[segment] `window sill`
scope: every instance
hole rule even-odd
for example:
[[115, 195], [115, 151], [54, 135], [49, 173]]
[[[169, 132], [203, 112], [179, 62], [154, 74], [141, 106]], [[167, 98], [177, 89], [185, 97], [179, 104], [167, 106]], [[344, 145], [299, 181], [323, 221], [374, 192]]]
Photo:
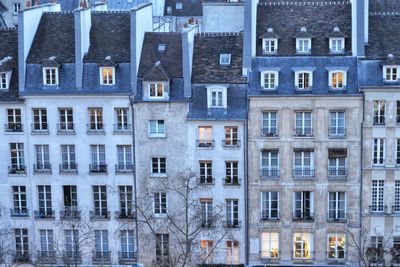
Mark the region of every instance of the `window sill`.
[[158, 214], [154, 213], [152, 217], [155, 219], [165, 219], [169, 216], [168, 215], [167, 213], [162, 214]]
[[166, 134], [148, 134], [148, 138], [153, 139], [164, 139], [166, 138]]
[[76, 134], [75, 130], [58, 130], [57, 133], [57, 135], [74, 135]]
[[346, 139], [346, 135], [328, 135], [328, 138], [331, 139]]
[[165, 173], [150, 173], [149, 177], [152, 178], [168, 178], [168, 175]]
[[87, 135], [105, 135], [105, 130], [87, 130]]
[[127, 130], [114, 130], [113, 133], [115, 135], [129, 135], [133, 132], [129, 129], [125, 129]]
[[50, 133], [50, 131], [48, 130], [32, 130], [31, 133], [33, 135], [49, 135]]

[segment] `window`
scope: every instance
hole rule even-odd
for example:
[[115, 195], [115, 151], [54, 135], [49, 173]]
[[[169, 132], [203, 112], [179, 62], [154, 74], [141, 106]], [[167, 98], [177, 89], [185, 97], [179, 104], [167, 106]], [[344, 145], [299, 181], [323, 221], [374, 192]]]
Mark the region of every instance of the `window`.
[[29, 216], [27, 206], [27, 200], [26, 187], [24, 186], [12, 186], [13, 202], [13, 209], [12, 216]]
[[308, 191], [297, 191], [299, 192], [294, 192], [294, 211], [293, 218], [297, 220], [313, 220], [314, 216], [314, 192]]
[[207, 108], [227, 108], [227, 89], [226, 87], [218, 86], [210, 86], [208, 87], [207, 88]]
[[161, 265], [162, 266], [167, 265], [168, 267], [169, 263], [169, 235], [167, 234], [156, 234], [156, 264], [157, 266]]
[[262, 134], [265, 136], [276, 136], [278, 135], [277, 116], [277, 112], [275, 111], [272, 111], [268, 112], [264, 112], [263, 115]]
[[201, 240], [200, 242], [201, 254], [202, 262], [206, 264], [211, 264], [213, 261], [213, 240]]
[[345, 134], [345, 112], [341, 111], [334, 111], [330, 112], [330, 119], [329, 132], [329, 136], [333, 137], [344, 136]]
[[396, 123], [399, 124], [400, 124], [400, 101], [396, 101]]
[[239, 264], [239, 252], [240, 254], [239, 245], [239, 241], [235, 240], [227, 240], [226, 243], [226, 262], [228, 265], [231, 264]]
[[66, 185], [64, 186], [63, 187], [63, 194], [64, 206], [65, 212], [72, 212], [77, 211], [78, 204], [77, 199], [77, 187], [73, 185]]
[[26, 173], [26, 169], [24, 164], [24, 144], [22, 143], [10, 143], [10, 161], [11, 163], [10, 174]]
[[52, 230], [42, 229], [44, 230], [39, 230], [40, 238], [40, 256], [44, 258], [49, 258], [56, 255], [53, 254], [55, 253], [54, 244], [54, 239], [53, 230]]
[[279, 177], [279, 151], [277, 150], [265, 150], [261, 152], [261, 177], [263, 177], [270, 178]]
[[135, 257], [135, 250], [134, 231], [132, 230], [121, 230], [120, 233], [121, 243], [121, 247], [120, 258], [125, 259], [134, 259]]
[[312, 259], [314, 255], [313, 246], [313, 234], [311, 233], [294, 233], [293, 239], [294, 245], [294, 250], [293, 248], [294, 253], [293, 258], [296, 259]]
[[311, 136], [313, 135], [312, 126], [312, 113], [310, 112], [295, 112], [295, 135], [298, 136]]
[[294, 153], [294, 165], [293, 176], [296, 177], [303, 177], [307, 178], [314, 177], [314, 152], [309, 150], [296, 150]]
[[117, 131], [126, 131], [130, 129], [130, 125], [128, 123], [128, 109], [126, 108], [117, 108], [115, 109], [116, 121], [116, 125], [114, 126], [114, 130]]
[[164, 96], [164, 84], [161, 82], [150, 82], [148, 86], [149, 86], [149, 98], [163, 98]]
[[38, 185], [38, 200], [39, 208], [38, 215], [40, 218], [47, 217], [51, 217], [53, 216], [52, 205], [52, 201], [51, 186], [49, 185]]
[[164, 157], [153, 157], [152, 160], [152, 175], [161, 174], [166, 174], [166, 158]]
[[384, 81], [389, 81], [387, 82], [396, 81], [398, 80], [398, 66], [384, 66], [383, 69], [383, 77]]
[[213, 183], [212, 170], [212, 161], [201, 161], [199, 162], [200, 168], [200, 183], [203, 184], [211, 184]]
[[162, 54], [165, 53], [167, 46], [166, 44], [161, 43], [159, 44], [158, 45], [158, 50], [157, 48], [158, 53]]
[[133, 170], [132, 159], [132, 152], [131, 145], [117, 145], [118, 164], [116, 166], [116, 172], [129, 172]]
[[120, 213], [119, 217], [122, 218], [131, 218], [133, 214], [133, 187], [131, 186], [119, 186], [120, 209]]
[[338, 220], [342, 220], [346, 219], [346, 193], [344, 192], [329, 192], [328, 197], [328, 219], [331, 220], [337, 221]]
[[344, 51], [344, 38], [331, 38], [329, 39], [330, 43], [330, 52], [333, 53], [343, 53]]
[[378, 101], [374, 101], [374, 115], [373, 124], [376, 125], [384, 125], [385, 123], [385, 101], [379, 100]]
[[279, 219], [279, 192], [271, 191], [269, 192], [261, 192], [261, 219], [264, 220]]
[[43, 77], [44, 85], [50, 86], [54, 86], [58, 85], [58, 68], [54, 67], [44, 67], [43, 70]]
[[370, 261], [373, 262], [380, 262], [384, 261], [384, 255], [383, 240], [383, 236], [371, 236], [371, 245], [370, 247], [375, 249], [373, 253], [371, 253], [370, 257]]
[[264, 259], [278, 259], [280, 255], [279, 252], [279, 233], [269, 232], [264, 232], [262, 233], [261, 234], [261, 257]]
[[103, 124], [103, 112], [102, 108], [89, 108], [89, 127], [88, 127], [90, 131], [96, 131], [103, 130], [104, 125]]
[[340, 71], [330, 71], [329, 74], [329, 84], [331, 89], [338, 90], [344, 90], [346, 85], [346, 76], [347, 76], [345, 71]]
[[266, 72], [261, 72], [261, 85], [262, 89], [267, 90], [275, 90], [278, 86], [278, 72], [276, 71], [264, 71]]
[[400, 248], [400, 237], [398, 236], [394, 236], [393, 239], [393, 248], [397, 250], [399, 250]]
[[36, 164], [34, 168], [35, 171], [40, 172], [44, 172], [51, 171], [51, 167], [49, 159], [49, 145], [35, 145], [36, 160]]
[[13, 132], [22, 132], [23, 130], [21, 120], [21, 109], [7, 109], [7, 120], [6, 131]]
[[211, 93], [212, 97], [211, 106], [214, 107], [223, 107], [223, 92], [221, 91], [213, 90]]
[[382, 180], [372, 180], [372, 196], [370, 210], [372, 212], [383, 212], [385, 211], [384, 200], [384, 181]]
[[114, 76], [115, 68], [113, 67], [101, 67], [100, 69], [101, 77], [100, 84], [103, 85], [114, 85], [115, 83], [115, 74]]
[[328, 259], [344, 259], [346, 254], [345, 238], [345, 234], [329, 234], [328, 237]]
[[226, 226], [229, 227], [239, 227], [238, 210], [238, 202], [240, 202], [236, 199], [229, 199], [227, 200], [226, 201]]
[[328, 168], [328, 177], [343, 177], [347, 175], [347, 149], [328, 149], [328, 163], [329, 161]]
[[72, 259], [79, 258], [79, 250], [80, 252], [79, 243], [79, 237], [78, 230], [64, 230], [65, 238], [65, 255], [67, 259]]
[[219, 60], [220, 65], [224, 65], [225, 66], [230, 65], [231, 61], [231, 54], [220, 54], [220, 62]]
[[22, 228], [16, 228], [15, 230], [14, 228], [15, 240], [15, 245], [16, 259], [20, 260], [27, 259], [28, 259], [29, 255], [29, 248], [28, 233], [28, 229]]
[[9, 86], [8, 84], [8, 80], [7, 73], [0, 73], [0, 89], [5, 89], [7, 90]]
[[59, 115], [60, 123], [58, 129], [60, 131], [73, 131], [74, 129], [73, 116], [73, 112], [72, 108], [66, 108], [64, 109], [59, 109]]
[[225, 164], [226, 173], [225, 178], [224, 184], [227, 185], [239, 185], [238, 170], [238, 162], [236, 161], [226, 161]]
[[95, 253], [94, 257], [98, 259], [109, 259], [110, 257], [109, 245], [108, 238], [108, 231], [106, 230], [94, 230], [95, 242]]
[[90, 172], [94, 172], [103, 173], [107, 172], [107, 168], [105, 154], [105, 145], [91, 145], [91, 149], [92, 163], [90, 166]]
[[394, 195], [394, 206], [392, 208], [392, 212], [400, 212], [400, 180], [396, 180], [395, 182]]
[[309, 38], [297, 38], [296, 41], [296, 47], [297, 53], [310, 53], [311, 51], [311, 39]]
[[273, 54], [277, 53], [278, 47], [278, 40], [276, 39], [272, 39], [264, 38], [263, 41], [263, 52], [267, 54]]
[[183, 7], [183, 3], [181, 2], [176, 2], [176, 9], [182, 9]]
[[107, 203], [107, 190], [106, 186], [102, 185], [103, 186], [93, 186], [93, 190], [94, 208], [94, 216], [98, 216], [106, 218], [108, 218]]
[[153, 137], [158, 137], [156, 136], [163, 137], [165, 136], [165, 124], [164, 120], [150, 120], [149, 123], [149, 135]]
[[382, 166], [384, 165], [385, 157], [385, 139], [381, 138], [376, 138], [375, 140], [374, 138], [373, 149], [373, 165], [378, 166]]
[[33, 109], [33, 121], [34, 119], [33, 127], [33, 131], [48, 131], [47, 116], [47, 110], [45, 109]]
[[295, 74], [295, 83], [296, 89], [301, 90], [308, 90], [312, 88], [313, 80], [313, 76], [311, 71], [296, 71]]
[[63, 172], [76, 172], [77, 168], [75, 153], [75, 145], [61, 145], [61, 160], [62, 162], [60, 167], [60, 171]]
[[225, 131], [225, 139], [223, 143], [226, 146], [239, 146], [238, 133], [238, 127], [236, 126], [226, 126], [224, 127]]
[[212, 140], [212, 127], [210, 126], [199, 126], [198, 130], [199, 138], [198, 143], [198, 147], [213, 147], [214, 145], [214, 140]]
[[162, 192], [156, 192], [158, 193], [154, 193], [154, 212], [156, 215], [160, 215], [167, 214], [167, 197], [166, 193]]
[[15, 14], [19, 13], [18, 12], [21, 8], [21, 7], [20, 3], [13, 3], [13, 13]]
[[201, 223], [202, 227], [211, 227], [213, 223], [213, 202], [212, 198], [202, 198], [201, 200], [200, 198], [201, 212]]

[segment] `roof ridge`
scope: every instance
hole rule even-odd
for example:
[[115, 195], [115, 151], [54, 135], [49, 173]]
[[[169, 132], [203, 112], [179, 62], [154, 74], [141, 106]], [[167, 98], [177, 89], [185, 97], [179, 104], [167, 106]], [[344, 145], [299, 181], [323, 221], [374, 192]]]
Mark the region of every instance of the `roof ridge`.
[[17, 27], [0, 27], [0, 31], [16, 31], [17, 29]]
[[370, 12], [369, 15], [374, 16], [393, 16], [400, 15], [400, 12], [398, 11], [380, 11], [376, 12]]
[[108, 10], [106, 11], [92, 11], [91, 13], [103, 14], [118, 13], [125, 13], [129, 14], [131, 12], [127, 10]]
[[196, 36], [205, 37], [213, 37], [230, 36], [242, 36], [244, 35], [243, 32], [205, 32], [203, 33], [197, 33]]
[[45, 11], [44, 14], [74, 14], [74, 12], [72, 11]]
[[351, 5], [351, 3], [349, 0], [345, 0], [343, 1], [297, 1], [293, 1], [273, 2], [260, 2], [259, 5], [270, 6], [288, 6], [292, 5], [307, 6], [319, 6], [317, 5], [324, 6], [344, 5]]

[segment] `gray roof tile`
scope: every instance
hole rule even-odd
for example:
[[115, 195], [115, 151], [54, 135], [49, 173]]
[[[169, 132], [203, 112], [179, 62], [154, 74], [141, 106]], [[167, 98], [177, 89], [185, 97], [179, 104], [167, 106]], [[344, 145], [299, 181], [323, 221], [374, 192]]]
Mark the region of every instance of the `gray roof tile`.
[[0, 101], [13, 101], [18, 99], [18, 64], [17, 60], [18, 54], [18, 42], [17, 29], [0, 29], [0, 61], [3, 62], [2, 66], [4, 71], [12, 70], [12, 75], [10, 83], [10, 90], [7, 92], [0, 92]]
[[[202, 0], [165, 0], [165, 4], [164, 15], [169, 15], [181, 17], [203, 16], [202, 7]], [[176, 9], [176, 3], [182, 3], [182, 9]], [[169, 7], [173, 11], [170, 15], [167, 11]]]

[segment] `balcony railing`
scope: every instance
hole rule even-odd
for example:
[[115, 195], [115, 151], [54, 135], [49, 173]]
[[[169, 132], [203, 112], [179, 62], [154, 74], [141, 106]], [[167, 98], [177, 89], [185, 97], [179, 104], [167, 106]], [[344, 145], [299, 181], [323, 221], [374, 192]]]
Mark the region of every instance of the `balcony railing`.
[[294, 136], [301, 137], [312, 137], [313, 135], [313, 129], [310, 127], [306, 127], [304, 128], [295, 128], [294, 131]]
[[346, 212], [342, 210], [337, 211], [333, 210], [327, 213], [327, 221], [330, 222], [346, 222], [347, 220]]
[[22, 165], [13, 165], [8, 167], [8, 173], [12, 175], [19, 175], [26, 174], [26, 166]]
[[78, 251], [65, 251], [61, 254], [63, 255], [63, 260], [64, 264], [68, 265], [69, 266], [73, 265], [75, 263], [81, 264], [81, 253]]
[[270, 220], [274, 221], [275, 220], [279, 220], [280, 216], [279, 218], [279, 211], [275, 210], [267, 211], [268, 210], [264, 211], [261, 211], [260, 215], [260, 219], [263, 220]]
[[13, 208], [15, 209], [10, 209], [11, 218], [12, 217], [29, 217], [29, 209], [25, 208]]
[[233, 139], [224, 139], [226, 140], [222, 140], [222, 146], [225, 148], [239, 148], [241, 145], [241, 140]]
[[34, 213], [34, 217], [37, 219], [53, 219], [55, 214], [53, 210], [35, 210]]
[[370, 205], [369, 208], [369, 212], [372, 213], [387, 213], [387, 206], [385, 205]]
[[75, 127], [74, 123], [70, 122], [71, 123], [63, 123], [57, 124], [57, 133], [60, 134], [75, 134]]
[[63, 208], [65, 209], [60, 211], [60, 217], [66, 219], [80, 219], [81, 217], [81, 212], [78, 208], [77, 206], [66, 206]]
[[313, 168], [307, 167], [294, 167], [293, 173], [293, 177], [296, 178], [314, 178], [315, 174], [315, 170]]
[[271, 167], [273, 168], [262, 168], [260, 171], [260, 177], [263, 178], [278, 178], [280, 176], [280, 172], [279, 168], [275, 167]]
[[198, 183], [201, 185], [213, 185], [215, 184], [215, 180], [214, 178], [210, 176], [205, 176], [207, 177], [202, 177], [198, 178]]
[[383, 116], [374, 116], [373, 121], [373, 125], [385, 125], [385, 117]]
[[130, 124], [115, 124], [114, 123], [113, 128], [114, 133], [118, 133], [120, 134], [124, 133], [128, 133], [132, 131], [132, 125]]
[[347, 176], [347, 167], [330, 167], [332, 166], [328, 167], [328, 177], [331, 178], [346, 178]]
[[278, 250], [271, 249], [273, 250], [264, 250], [260, 251], [260, 259], [263, 261], [273, 262], [274, 261], [279, 261], [280, 259], [280, 253], [282, 253]]
[[37, 259], [39, 263], [44, 264], [51, 264], [56, 262], [56, 255], [55, 251], [42, 251], [38, 250], [37, 253]]
[[238, 220], [231, 220], [227, 221], [224, 221], [223, 224], [225, 228], [241, 228], [242, 224], [242, 222]]
[[314, 219], [314, 213], [310, 212], [295, 211], [294, 213], [293, 211], [293, 220], [296, 221], [313, 221]]
[[89, 164], [89, 173], [92, 174], [107, 174], [107, 164]]
[[32, 133], [41, 134], [49, 134], [49, 130], [48, 125], [47, 123], [38, 124], [40, 123], [33, 123], [35, 124], [31, 124]]
[[215, 140], [196, 140], [196, 146], [200, 148], [213, 148], [215, 145]]
[[268, 128], [268, 127], [266, 128], [262, 128], [261, 136], [262, 135], [264, 137], [277, 137], [279, 134], [278, 128], [272, 127], [273, 128]]
[[200, 225], [201, 227], [206, 229], [210, 229], [215, 227], [214, 221], [210, 218], [211, 219], [202, 219], [200, 223]]
[[115, 165], [115, 172], [118, 173], [132, 173], [133, 171], [133, 164], [129, 163], [120, 163]]
[[62, 174], [77, 174], [78, 172], [78, 164], [74, 163], [61, 163], [63, 164], [59, 164], [59, 173]]
[[111, 252], [109, 251], [93, 251], [92, 254], [92, 262], [95, 264], [101, 264], [110, 263], [111, 261]]
[[346, 133], [346, 129], [343, 127], [329, 127], [329, 137], [334, 138], [341, 138], [345, 137]]
[[152, 260], [152, 266], [157, 267], [168, 267], [173, 266], [172, 260], [167, 256], [156, 256], [156, 260]]
[[314, 251], [310, 251], [306, 249], [302, 249], [304, 250], [298, 250], [292, 251], [293, 259], [295, 261], [309, 261], [314, 260], [315, 254], [315, 252]]
[[5, 133], [6, 132], [23, 132], [23, 124], [21, 123], [6, 123], [8, 124], [4, 124]]
[[223, 179], [223, 185], [226, 186], [240, 186], [241, 182], [241, 179], [240, 179], [236, 177], [232, 178], [233, 177], [226, 177], [224, 178]]
[[87, 134], [105, 134], [104, 126], [106, 126], [102, 123], [90, 123], [88, 124], [87, 125]]
[[133, 211], [116, 211], [115, 214], [115, 218], [118, 219], [129, 219], [129, 220], [137, 218], [136, 217], [136, 213]]
[[13, 263], [17, 263], [18, 264], [22, 263], [26, 263], [30, 262], [30, 258], [29, 253], [28, 251], [21, 252], [20, 250], [20, 252], [16, 252], [13, 256]]
[[43, 163], [33, 164], [34, 173], [37, 174], [51, 174], [52, 172], [51, 164], [47, 162]]
[[108, 211], [90, 211], [90, 219], [95, 220], [106, 220], [110, 219], [110, 212]]
[[137, 259], [137, 252], [130, 251], [128, 252], [123, 252], [119, 251], [118, 254], [119, 265], [120, 264], [132, 264], [136, 263]]

